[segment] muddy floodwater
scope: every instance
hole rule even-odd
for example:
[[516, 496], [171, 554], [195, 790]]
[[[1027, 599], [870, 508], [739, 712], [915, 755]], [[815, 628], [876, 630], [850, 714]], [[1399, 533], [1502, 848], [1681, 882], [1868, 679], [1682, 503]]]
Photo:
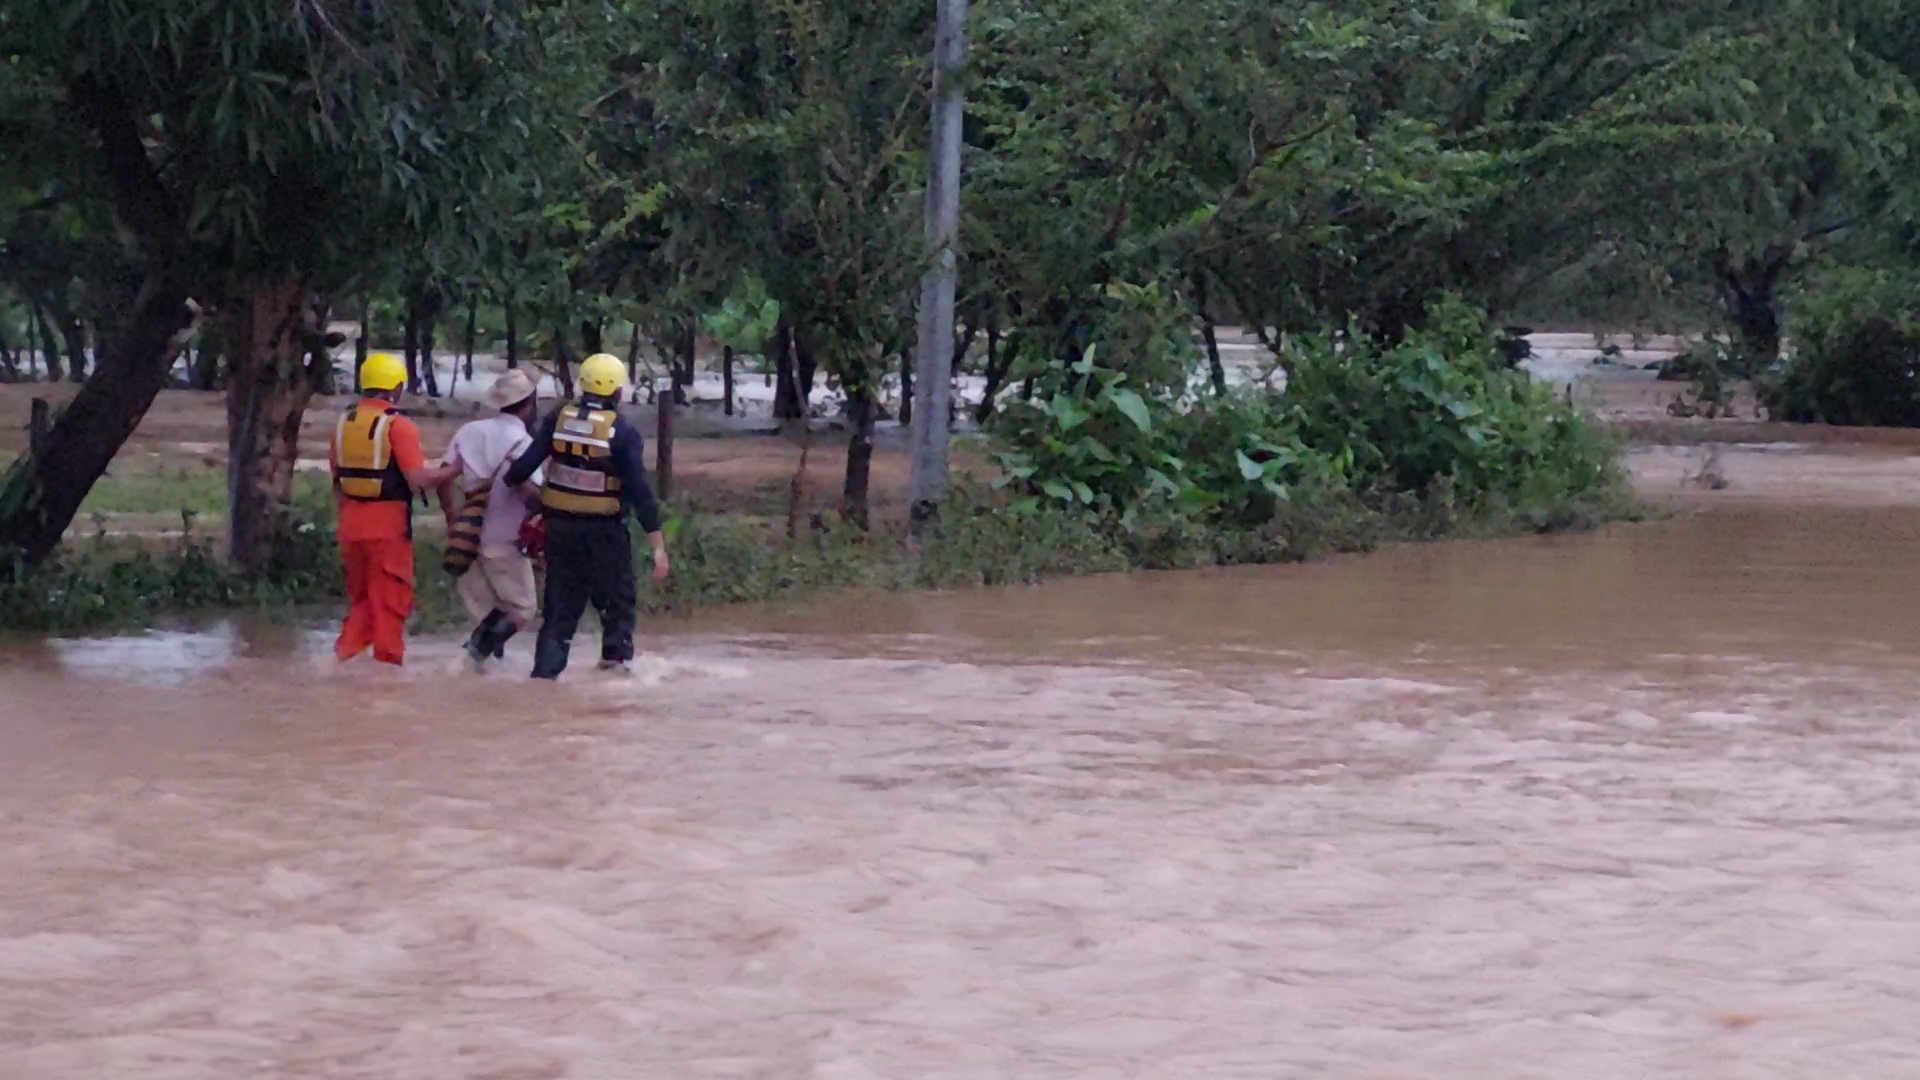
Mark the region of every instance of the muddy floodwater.
[[0, 683], [0, 1076], [13, 1080], [348, 1078], [927, 1080], [938, 1078], [1824, 1078], [1920, 1076], [1920, 508], [1734, 501], [1587, 536], [1433, 545], [1296, 567], [1076, 581], [1029, 589], [915, 597], [848, 597], [784, 611], [733, 611], [653, 628], [637, 675], [528, 686], [521, 641], [509, 677], [463, 676], [449, 642], [428, 642], [406, 677], [354, 684], [329, 668], [316, 634], [268, 630], [10, 646]]

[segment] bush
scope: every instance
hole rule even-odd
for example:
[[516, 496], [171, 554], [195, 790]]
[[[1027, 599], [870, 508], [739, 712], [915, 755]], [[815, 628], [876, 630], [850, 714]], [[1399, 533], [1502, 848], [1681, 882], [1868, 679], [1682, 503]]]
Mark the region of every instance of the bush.
[[[900, 560], [887, 558], [889, 544], [864, 534], [852, 524], [832, 516], [802, 539], [788, 544], [768, 523], [757, 519], [713, 514], [693, 509], [672, 516], [665, 526], [674, 571], [664, 586], [643, 585], [640, 602], [643, 612], [673, 612], [726, 603], [766, 600], [815, 589], [864, 585], [887, 586], [900, 571]], [[643, 571], [651, 566], [651, 550], [642, 534], [634, 530], [635, 555]]]
[[1793, 351], [1778, 371], [1768, 373], [1757, 386], [1763, 404], [1775, 420], [1850, 426], [1920, 426], [1920, 305], [1915, 292], [1920, 283], [1908, 274], [1853, 268], [1819, 275], [1791, 307]]
[[1588, 520], [1623, 502], [1624, 480], [1615, 443], [1566, 404], [1507, 365], [1496, 336], [1479, 313], [1454, 301], [1431, 309], [1427, 326], [1392, 346], [1333, 334], [1295, 339], [1282, 359], [1287, 384], [1280, 390], [1257, 387], [1191, 401], [1136, 392], [1126, 375], [1100, 362], [1097, 345], [1077, 364], [1051, 379], [1032, 403], [1011, 403], [994, 429], [1005, 482], [1021, 494], [1010, 505], [1016, 515], [1050, 507], [1087, 513], [1140, 540], [1156, 562], [1169, 551], [1209, 546], [1179, 537], [1187, 526], [1237, 534], [1225, 550], [1214, 544], [1214, 557], [1237, 561], [1253, 552], [1281, 554], [1279, 543], [1302, 544], [1314, 516], [1337, 513], [1355, 522], [1382, 514], [1426, 519], [1435, 534], [1494, 522], [1545, 528]]
[[342, 576], [330, 522], [308, 520], [297, 527], [296, 539], [280, 575], [270, 582], [247, 582], [217, 554], [212, 543], [194, 530], [192, 514], [183, 513], [184, 536], [163, 550], [134, 545], [102, 534], [67, 549], [50, 562], [35, 566], [11, 565], [0, 573], [0, 628], [18, 631], [65, 633], [151, 625], [159, 618], [247, 608], [287, 610], [341, 595]]
[[1657, 376], [1660, 381], [1689, 383], [1688, 388], [1668, 405], [1668, 412], [1671, 416], [1716, 418], [1730, 415], [1737, 382], [1754, 377], [1755, 369], [1752, 360], [1741, 353], [1729, 337], [1710, 335], [1696, 342], [1687, 349], [1660, 363]]
[[989, 491], [961, 487], [942, 506], [941, 517], [914, 561], [912, 583], [921, 587], [944, 588], [1032, 583], [1049, 577], [1123, 571], [1137, 564], [1126, 551], [1089, 516], [1070, 512], [1059, 506], [1033, 507], [1015, 515]]

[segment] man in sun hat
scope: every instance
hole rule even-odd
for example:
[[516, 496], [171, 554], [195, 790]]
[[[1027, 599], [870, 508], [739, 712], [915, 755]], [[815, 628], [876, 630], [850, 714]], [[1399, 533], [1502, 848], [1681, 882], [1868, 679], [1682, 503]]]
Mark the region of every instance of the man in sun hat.
[[530, 624], [539, 606], [532, 563], [519, 547], [520, 532], [530, 512], [526, 497], [504, 481], [507, 470], [531, 445], [530, 424], [537, 418], [538, 389], [524, 372], [513, 368], [496, 380], [485, 394], [482, 404], [494, 414], [464, 424], [452, 438], [445, 461], [459, 472], [442, 488], [441, 500], [449, 519], [447, 570], [458, 574], [457, 590], [468, 613], [478, 621], [465, 648], [476, 665], [503, 656], [506, 641]]

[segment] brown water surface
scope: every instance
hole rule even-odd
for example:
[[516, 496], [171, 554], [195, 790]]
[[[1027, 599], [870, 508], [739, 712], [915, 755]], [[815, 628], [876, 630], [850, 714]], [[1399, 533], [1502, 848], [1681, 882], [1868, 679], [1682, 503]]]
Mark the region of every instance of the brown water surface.
[[783, 611], [735, 611], [654, 627], [638, 675], [529, 686], [520, 642], [507, 675], [463, 675], [447, 642], [428, 643], [405, 677], [358, 682], [324, 663], [324, 635], [243, 631], [11, 646], [0, 678], [0, 1077], [39, 1080], [262, 1078], [679, 1078], [1900, 1077], [1920, 1074], [1920, 966], [1919, 509], [1733, 503], [1588, 536], [1423, 546], [1299, 567], [1103, 579], [939, 596], [848, 597]]

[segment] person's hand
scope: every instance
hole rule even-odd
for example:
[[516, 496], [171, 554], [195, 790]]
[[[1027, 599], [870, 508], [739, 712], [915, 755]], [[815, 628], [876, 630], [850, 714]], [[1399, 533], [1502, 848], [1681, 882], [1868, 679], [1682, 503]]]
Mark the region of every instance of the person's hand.
[[670, 562], [666, 549], [662, 546], [654, 549], [653, 569], [650, 578], [657, 583], [665, 582], [670, 574]]

